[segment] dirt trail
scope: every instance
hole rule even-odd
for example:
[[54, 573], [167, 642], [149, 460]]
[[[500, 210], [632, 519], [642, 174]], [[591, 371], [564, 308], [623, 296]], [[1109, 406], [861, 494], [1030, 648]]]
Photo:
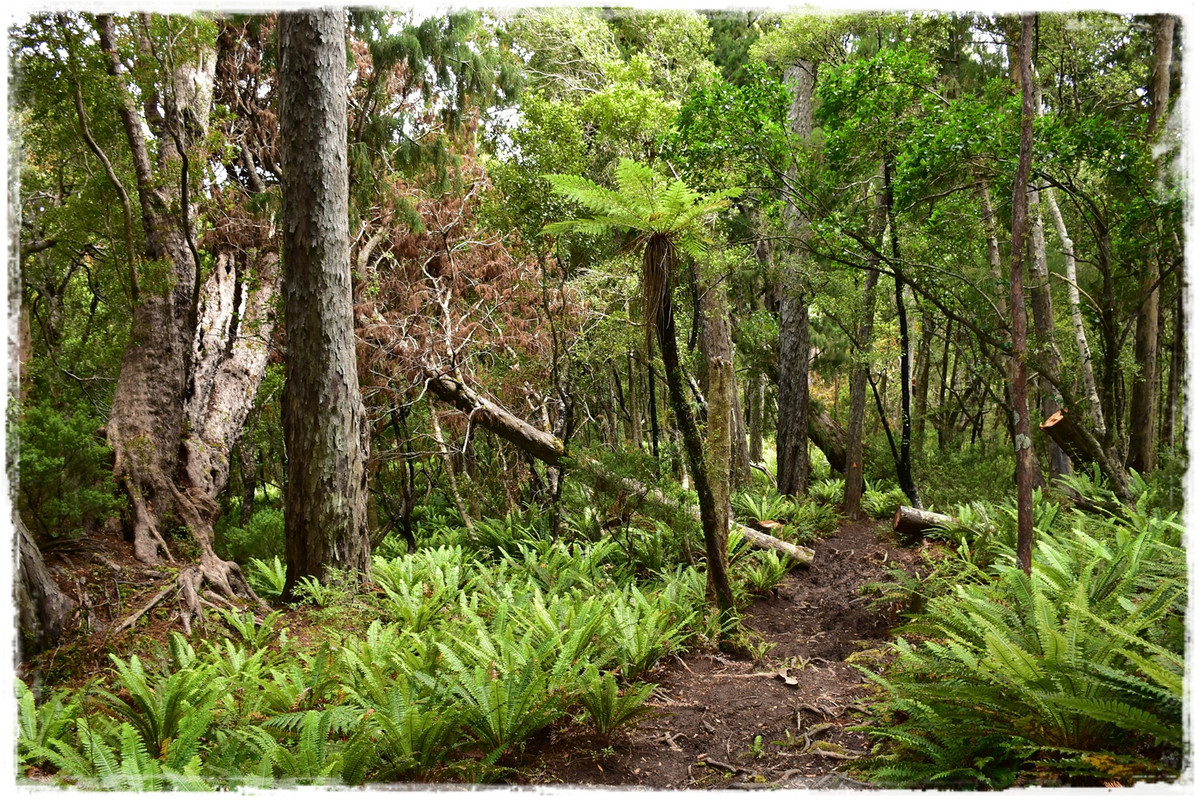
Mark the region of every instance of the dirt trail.
[[843, 523], [837, 534], [816, 543], [813, 567], [792, 572], [779, 588], [777, 597], [758, 600], [747, 615], [746, 626], [774, 645], [759, 664], [717, 653], [700, 653], [669, 659], [649, 677], [660, 686], [652, 702], [659, 712], [605, 746], [580, 728], [560, 731], [540, 747], [526, 776], [531, 782], [576, 785], [615, 785], [660, 789], [709, 788], [857, 788], [861, 785], [833, 771], [868, 748], [864, 735], [845, 729], [855, 723], [854, 706], [868, 692], [861, 673], [844, 660], [856, 652], [876, 648], [886, 641], [894, 618], [868, 607], [858, 587], [883, 577], [891, 561], [909, 568], [917, 555], [894, 544], [882, 522]]

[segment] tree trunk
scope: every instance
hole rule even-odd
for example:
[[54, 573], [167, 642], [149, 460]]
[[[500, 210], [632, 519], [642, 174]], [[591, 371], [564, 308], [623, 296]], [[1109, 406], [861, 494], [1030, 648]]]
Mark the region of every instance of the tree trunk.
[[[1139, 369], [1132, 381], [1130, 404], [1130, 431], [1127, 467], [1145, 475], [1156, 467], [1157, 408], [1157, 387], [1158, 383], [1157, 350], [1160, 292], [1160, 264], [1156, 254], [1147, 253], [1142, 292], [1144, 298], [1137, 312], [1134, 345], [1134, 359]], [[1173, 48], [1174, 16], [1158, 15], [1155, 21], [1153, 78], [1150, 89], [1150, 114], [1147, 134], [1152, 139], [1156, 134], [1170, 101], [1170, 82], [1169, 77]]]
[[729, 520], [731, 516], [730, 496], [731, 486], [731, 471], [734, 449], [732, 439], [736, 426], [733, 417], [733, 399], [736, 393], [731, 345], [726, 319], [727, 299], [723, 283], [719, 283], [701, 294], [700, 311], [702, 318], [702, 348], [707, 366], [707, 398], [708, 402], [706, 452], [706, 471], [714, 506], [717, 513], [718, 537], [727, 544]]
[[678, 350], [671, 292], [673, 276], [676, 270], [677, 255], [671, 242], [661, 236], [651, 236], [645, 247], [643, 287], [654, 298], [646, 303], [647, 313], [652, 315], [657, 340], [661, 351], [670, 404], [678, 425], [687, 461], [698, 497], [707, 558], [707, 582], [709, 595], [726, 614], [735, 608], [729, 583], [727, 541], [727, 513], [718, 506], [705, 461], [701, 437], [685, 393], [686, 389]]
[[825, 456], [829, 463], [831, 470], [845, 475], [847, 461], [846, 448], [847, 434], [819, 403], [814, 403], [809, 413], [809, 439]]
[[[810, 332], [806, 291], [800, 266], [805, 256], [798, 252], [792, 255], [796, 261], [784, 270], [779, 308], [780, 320], [779, 337], [778, 394], [779, 416], [776, 441], [778, 492], [788, 495], [799, 495], [807, 492], [810, 468], [807, 446], [808, 415], [810, 398], [809, 386]], [[791, 92], [792, 104], [789, 116], [791, 131], [801, 143], [810, 142], [813, 123], [812, 102], [816, 76], [816, 64], [805, 60], [798, 60], [786, 70], [785, 80]], [[786, 205], [789, 233], [800, 244], [807, 238], [810, 225], [806, 216], [792, 199]]]
[[[1031, 225], [1030, 247], [1032, 255], [1030, 266], [1030, 288], [1039, 359], [1040, 375], [1038, 381], [1042, 419], [1046, 419], [1062, 406], [1062, 398], [1055, 386], [1061, 379], [1060, 355], [1056, 341], [1055, 326], [1039, 191], [1031, 185], [1028, 194]], [[1051, 440], [1048, 444], [1048, 456], [1051, 480], [1070, 474], [1070, 465], [1065, 453]]]
[[1022, 30], [1019, 48], [1019, 64], [1022, 101], [1022, 120], [1018, 166], [1013, 192], [1011, 268], [1010, 273], [1010, 300], [1012, 317], [1011, 394], [1014, 410], [1014, 441], [1016, 464], [1017, 510], [1017, 561], [1026, 574], [1030, 574], [1034, 530], [1032, 499], [1035, 465], [1032, 455], [1027, 393], [1027, 313], [1025, 309], [1023, 282], [1026, 224], [1028, 201], [1027, 189], [1031, 170], [1033, 137], [1034, 99], [1031, 72], [1031, 54], [1035, 15], [1025, 14], [1022, 19]]
[[870, 367], [869, 356], [872, 350], [872, 343], [875, 308], [875, 295], [879, 274], [876, 269], [867, 269], [864, 287], [861, 314], [856, 339], [856, 364], [851, 381], [850, 394], [850, 419], [847, 434], [847, 444], [844, 497], [842, 507], [846, 517], [854, 520], [862, 518], [861, 501], [865, 487], [864, 476], [864, 429], [866, 402], [866, 386]]
[[929, 313], [922, 313], [920, 342], [917, 349], [913, 421], [913, 445], [918, 455], [923, 451], [928, 410], [929, 377], [930, 373], [931, 351], [933, 336], [933, 327], [930, 323]]
[[[898, 480], [900, 487], [915, 507], [922, 508], [922, 503], [913, 477], [911, 451], [911, 345], [902, 280], [895, 274], [895, 298], [900, 338], [900, 434], [899, 457], [897, 463]], [[889, 159], [885, 159], [883, 164], [884, 182], [884, 196], [892, 257], [898, 264], [900, 257], [890, 173], [891, 167]]]
[[[220, 511], [216, 501], [228, 480], [230, 453], [252, 404], [266, 367], [266, 347], [273, 325], [271, 311], [277, 286], [273, 255], [253, 253], [255, 277], [251, 282], [219, 246], [216, 270], [203, 282], [201, 278], [194, 209], [190, 198], [189, 141], [206, 136], [213, 91], [214, 50], [202, 45], [195, 60], [176, 62], [160, 88], [163, 113], [146, 123], [125, 84], [125, 65], [117, 53], [116, 27], [112, 16], [98, 15], [95, 22], [110, 74], [123, 97], [118, 109], [134, 165], [145, 247], [138, 299], [133, 311], [131, 340], [124, 353], [106, 432], [114, 453], [114, 477], [130, 499], [133, 548], [138, 560], [154, 565], [162, 555], [173, 561], [162, 534], [167, 525], [183, 523], [201, 548], [199, 564], [179, 573], [184, 628], [199, 610], [197, 590], [205, 580], [223, 594], [256, 598], [235, 563], [222, 561], [212, 549], [212, 527]], [[145, 32], [150, 20], [143, 14], [138, 56], [157, 62]], [[156, 137], [157, 163], [152, 162], [147, 133]], [[181, 175], [177, 184], [162, 176]]]
[[1039, 427], [1056, 442], [1080, 468], [1096, 464], [1118, 498], [1127, 505], [1132, 505], [1134, 500], [1125, 472], [1118, 462], [1105, 450], [1101, 442], [1082, 425], [1065, 409], [1061, 409]]
[[19, 655], [21, 659], [27, 659], [59, 642], [66, 630], [77, 604], [73, 599], [63, 593], [46, 567], [40, 550], [32, 535], [13, 508], [12, 522], [17, 535], [19, 555], [16, 601], [20, 634]]
[[893, 520], [893, 530], [910, 540], [920, 537], [926, 530], [952, 522], [953, 518], [946, 515], [906, 506], [899, 506]]
[[289, 465], [286, 498], [287, 577], [283, 596], [290, 600], [301, 576], [327, 580], [331, 568], [348, 569], [369, 577], [370, 557], [366, 523], [368, 431], [358, 382], [352, 307], [348, 219], [346, 11], [334, 10], [280, 14], [279, 116], [281, 142], [285, 160], [282, 187], [283, 248], [287, 371], [282, 416]]
[[754, 370], [750, 375], [747, 393], [747, 402], [749, 406], [748, 441], [748, 454], [752, 464], [761, 464], [763, 460], [763, 420], [765, 401], [765, 383], [762, 373]]
[[1094, 373], [1092, 356], [1087, 337], [1081, 309], [1081, 303], [1073, 241], [1069, 235], [1053, 189], [1048, 187], [1043, 194], [1063, 250], [1065, 261], [1065, 281], [1067, 285], [1067, 296], [1071, 311], [1071, 319], [1081, 363], [1083, 388], [1094, 427], [1101, 439], [1107, 435], [1103, 409], [1098, 392]]
[[[596, 461], [589, 459], [573, 462], [557, 437], [535, 427], [502, 406], [483, 397], [458, 380], [427, 382], [430, 393], [463, 413], [472, 414], [478, 425], [504, 438], [534, 457], [553, 467], [561, 467], [569, 463], [586, 476], [591, 484], [601, 490], [619, 493], [660, 509], [675, 508], [678, 503], [659, 492], [629, 479], [609, 473]], [[793, 545], [737, 524], [737, 529], [755, 546], [778, 550], [787, 554], [801, 564], [810, 564], [814, 553], [808, 548]], [[476, 410], [485, 405], [488, 410], [486, 414], [478, 414]], [[426, 382], [434, 374], [426, 372]], [[556, 446], [547, 443], [557, 442]]]
[[1173, 339], [1171, 345], [1170, 372], [1163, 416], [1163, 443], [1172, 455], [1177, 454], [1177, 437], [1182, 408], [1181, 401], [1181, 389], [1186, 367], [1186, 358], [1184, 334], [1184, 308], [1183, 304], [1184, 288], [1181, 275], [1176, 289], [1173, 313]]
[[631, 443], [634, 450], [638, 451], [642, 449], [641, 401], [639, 389], [639, 377], [632, 350], [627, 353], [628, 377], [628, 387], [627, 400], [630, 417], [630, 423]]

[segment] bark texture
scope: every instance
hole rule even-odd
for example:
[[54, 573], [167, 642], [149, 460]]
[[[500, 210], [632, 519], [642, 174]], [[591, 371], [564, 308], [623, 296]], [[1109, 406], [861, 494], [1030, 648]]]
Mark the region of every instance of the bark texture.
[[[196, 241], [195, 208], [190, 197], [189, 149], [207, 133], [217, 56], [212, 46], [201, 46], [195, 59], [171, 59], [172, 68], [154, 91], [163, 111], [143, 119], [126, 84], [125, 65], [118, 55], [116, 25], [112, 16], [98, 15], [95, 24], [110, 76], [122, 97], [117, 109], [133, 161], [144, 248], [133, 267], [138, 288], [130, 341], [124, 353], [107, 426], [107, 437], [114, 451], [114, 477], [130, 499], [130, 533], [136, 558], [150, 564], [173, 559], [161, 533], [170, 525], [186, 525], [200, 548], [199, 564], [183, 568], [178, 577], [184, 628], [199, 610], [198, 593], [206, 583], [224, 595], [257, 599], [235, 563], [221, 560], [212, 549], [212, 527], [220, 510], [215, 501], [227, 483], [231, 449], [251, 408], [266, 367], [266, 346], [274, 322], [271, 311], [278, 284], [274, 256], [251, 248], [236, 256], [218, 247], [217, 268], [204, 280]], [[150, 20], [141, 16], [137, 58], [160, 63], [146, 33]]]
[[879, 273], [873, 269], [867, 269], [863, 292], [863, 302], [856, 340], [856, 362], [850, 385], [850, 415], [847, 437], [844, 498], [842, 506], [847, 518], [862, 519], [861, 501], [865, 487], [864, 476], [864, 442], [866, 394], [875, 310], [875, 296]]
[[58, 643], [69, 624], [77, 603], [61, 591], [45, 564], [40, 550], [31, 533], [14, 509], [12, 518], [19, 552], [18, 575], [15, 598], [21, 635], [20, 658], [26, 659]]
[[1031, 172], [1034, 107], [1031, 73], [1031, 52], [1034, 33], [1034, 14], [1025, 14], [1022, 19], [1022, 30], [1019, 48], [1019, 64], [1022, 99], [1022, 122], [1018, 166], [1013, 192], [1011, 269], [1010, 274], [1010, 298], [1012, 319], [1011, 394], [1014, 410], [1014, 441], [1016, 464], [1017, 506], [1017, 561], [1026, 574], [1031, 572], [1033, 529], [1032, 493], [1035, 470], [1029, 418], [1027, 391], [1028, 377], [1027, 362], [1027, 313], [1025, 308], [1023, 282], [1026, 224], [1028, 202], [1027, 189]]
[[[807, 436], [810, 396], [808, 383], [810, 351], [809, 308], [800, 265], [804, 257], [802, 253], [794, 253], [794, 262], [783, 273], [779, 304], [780, 324], [779, 335], [777, 456], [779, 493], [797, 495], [807, 491], [810, 469], [807, 446]], [[802, 142], [810, 141], [813, 123], [812, 104], [817, 67], [812, 61], [798, 60], [786, 70], [785, 80], [791, 92], [792, 104], [789, 116], [792, 133]], [[809, 221], [803, 211], [791, 199], [786, 207], [789, 232], [796, 242], [802, 243], [808, 235]]]
[[347, 85], [345, 10], [322, 10], [281, 15], [279, 27], [281, 61], [279, 71], [280, 131], [284, 154], [282, 198], [285, 327], [287, 331], [286, 372], [282, 418], [289, 465], [285, 517], [288, 565], [284, 596], [291, 597], [298, 580], [306, 575], [325, 580], [333, 567], [369, 575], [369, 542], [367, 528], [367, 425], [357, 378], [348, 228]]
[[[1160, 309], [1160, 265], [1156, 254], [1149, 253], [1146, 259], [1142, 288], [1143, 300], [1138, 310], [1134, 343], [1134, 356], [1138, 370], [1131, 383], [1128, 467], [1145, 475], [1156, 467], [1158, 366], [1157, 357]], [[1174, 16], [1158, 15], [1154, 28], [1154, 66], [1150, 92], [1150, 114], [1147, 133], [1151, 137], [1156, 135], [1169, 104], [1170, 96], [1169, 76], [1173, 50]]]

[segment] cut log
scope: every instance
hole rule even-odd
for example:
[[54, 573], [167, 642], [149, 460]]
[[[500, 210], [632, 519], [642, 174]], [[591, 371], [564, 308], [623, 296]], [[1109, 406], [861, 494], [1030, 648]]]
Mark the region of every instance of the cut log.
[[1076, 466], [1085, 466], [1096, 465], [1107, 480], [1112, 490], [1119, 500], [1127, 505], [1135, 505], [1135, 500], [1128, 482], [1128, 477], [1122, 466], [1109, 456], [1095, 436], [1064, 408], [1055, 412], [1039, 428], [1067, 453]]
[[770, 549], [787, 556], [799, 565], [810, 566], [814, 556], [814, 551], [809, 548], [795, 545], [745, 526], [735, 524], [731, 526], [736, 530], [753, 546], [763, 549]]
[[893, 529], [898, 533], [910, 539], [919, 539], [926, 530], [953, 522], [953, 518], [946, 515], [902, 505], [897, 510], [893, 522]]

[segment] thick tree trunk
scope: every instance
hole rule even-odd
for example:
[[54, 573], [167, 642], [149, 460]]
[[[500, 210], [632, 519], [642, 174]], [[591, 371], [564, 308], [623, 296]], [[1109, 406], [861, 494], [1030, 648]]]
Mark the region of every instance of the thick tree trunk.
[[291, 599], [298, 580], [308, 575], [324, 581], [332, 568], [348, 569], [369, 577], [370, 559], [366, 514], [367, 423], [357, 377], [348, 227], [346, 11], [334, 9], [280, 15], [279, 29], [280, 53], [279, 83], [280, 135], [285, 159], [282, 186], [283, 249], [287, 372], [283, 401], [283, 427], [288, 456], [288, 481], [286, 495], [287, 575], [283, 597]]
[[825, 456], [833, 472], [845, 474], [847, 459], [846, 447], [847, 433], [818, 403], [814, 403], [809, 413], [809, 438]]
[[20, 634], [19, 654], [22, 659], [27, 659], [58, 643], [66, 631], [77, 604], [74, 600], [62, 592], [45, 564], [40, 550], [32, 535], [14, 509], [12, 523], [16, 533], [19, 556], [16, 601]]
[[[219, 512], [216, 499], [227, 483], [231, 449], [253, 401], [266, 364], [265, 340], [271, 333], [270, 313], [277, 284], [271, 255], [259, 257], [254, 282], [247, 280], [222, 252], [215, 271], [202, 283], [196, 239], [195, 210], [190, 198], [189, 141], [206, 135], [212, 98], [215, 59], [212, 47], [200, 47], [194, 60], [176, 62], [160, 88], [163, 113], [145, 124], [125, 84], [125, 67], [118, 53], [114, 18], [102, 14], [95, 19], [101, 47], [106, 54], [109, 73], [124, 96], [118, 110], [133, 160], [144, 237], [145, 261], [132, 321], [132, 338], [124, 353], [106, 432], [114, 451], [114, 475], [131, 502], [131, 533], [135, 556], [144, 563], [157, 563], [161, 555], [173, 561], [161, 532], [175, 522], [187, 526], [201, 549], [199, 564], [179, 573], [184, 628], [199, 610], [197, 591], [205, 581], [223, 593], [256, 599], [236, 564], [217, 558], [212, 545], [212, 527]], [[149, 18], [141, 17], [140, 56], [156, 62], [144, 31]], [[156, 135], [157, 164], [153, 163], [146, 133]], [[179, 174], [178, 183], [161, 177]]]
[[[790, 264], [783, 274], [779, 307], [780, 320], [779, 337], [778, 393], [779, 415], [776, 442], [779, 493], [797, 495], [807, 492], [810, 468], [807, 446], [809, 403], [809, 370], [810, 348], [809, 313], [801, 265], [804, 255], [798, 252], [792, 255], [797, 263]], [[816, 77], [816, 64], [805, 60], [798, 60], [786, 70], [785, 80], [791, 92], [792, 104], [789, 116], [791, 130], [800, 142], [810, 141], [813, 124], [812, 103]], [[801, 244], [809, 234], [809, 220], [792, 199], [786, 205], [789, 233]]]
[[1031, 573], [1033, 535], [1032, 496], [1035, 470], [1027, 398], [1027, 313], [1025, 309], [1023, 281], [1027, 207], [1028, 203], [1027, 189], [1031, 171], [1033, 136], [1033, 122], [1035, 114], [1031, 69], [1031, 55], [1035, 15], [1027, 14], [1022, 17], [1022, 30], [1019, 48], [1019, 64], [1022, 99], [1022, 120], [1018, 166], [1013, 192], [1011, 269], [1010, 274], [1010, 300], [1012, 315], [1011, 394], [1014, 409], [1014, 441], [1016, 464], [1017, 510], [1017, 561], [1026, 574]]

